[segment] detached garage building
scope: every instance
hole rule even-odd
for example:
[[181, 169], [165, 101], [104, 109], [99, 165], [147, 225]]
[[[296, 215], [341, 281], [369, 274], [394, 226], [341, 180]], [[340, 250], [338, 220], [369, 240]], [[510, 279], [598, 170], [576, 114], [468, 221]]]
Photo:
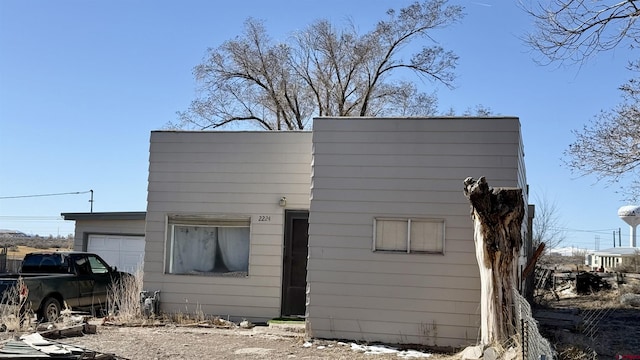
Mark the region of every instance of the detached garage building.
[[62, 213], [64, 220], [75, 220], [74, 250], [96, 253], [111, 265], [123, 271], [134, 272], [143, 265], [145, 241], [145, 220], [146, 212], [99, 212], [95, 213]]

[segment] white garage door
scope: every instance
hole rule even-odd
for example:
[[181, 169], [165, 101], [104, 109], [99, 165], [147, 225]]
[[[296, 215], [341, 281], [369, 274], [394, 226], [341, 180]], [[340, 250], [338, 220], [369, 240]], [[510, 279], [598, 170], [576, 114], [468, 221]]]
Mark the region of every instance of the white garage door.
[[87, 247], [88, 252], [96, 253], [112, 266], [116, 266], [119, 270], [134, 273], [142, 264], [144, 257], [144, 251], [145, 241], [143, 236], [102, 235], [89, 235]]

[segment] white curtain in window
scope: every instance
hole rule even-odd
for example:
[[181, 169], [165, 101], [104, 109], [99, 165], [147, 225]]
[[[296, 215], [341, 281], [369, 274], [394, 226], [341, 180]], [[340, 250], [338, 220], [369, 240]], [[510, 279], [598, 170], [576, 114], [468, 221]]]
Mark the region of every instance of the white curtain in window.
[[249, 253], [249, 228], [245, 227], [222, 227], [218, 229], [218, 244], [222, 258], [226, 266], [229, 271], [248, 271]]
[[173, 234], [172, 265], [171, 272], [179, 274], [184, 273], [188, 273], [193, 271], [200, 272], [210, 272], [214, 270], [217, 246], [217, 228], [213, 227], [208, 227], [186, 226], [175, 225]]

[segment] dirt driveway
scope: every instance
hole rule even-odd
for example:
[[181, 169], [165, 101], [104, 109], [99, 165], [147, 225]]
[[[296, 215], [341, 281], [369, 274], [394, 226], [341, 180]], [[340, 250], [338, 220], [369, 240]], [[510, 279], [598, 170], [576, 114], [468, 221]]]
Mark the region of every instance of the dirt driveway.
[[[365, 352], [364, 348], [355, 349], [358, 345], [344, 342], [317, 340], [310, 342], [305, 341], [305, 334], [265, 327], [256, 327], [252, 329], [228, 329], [185, 327], [168, 325], [156, 327], [136, 327], [98, 326], [97, 334], [79, 337], [62, 339], [62, 342], [95, 351], [112, 354], [127, 359], [144, 360], [171, 359], [370, 359], [428, 358], [441, 360], [453, 358], [446, 355], [431, 355], [423, 352], [407, 351], [373, 355]], [[375, 347], [369, 351], [377, 351]]]

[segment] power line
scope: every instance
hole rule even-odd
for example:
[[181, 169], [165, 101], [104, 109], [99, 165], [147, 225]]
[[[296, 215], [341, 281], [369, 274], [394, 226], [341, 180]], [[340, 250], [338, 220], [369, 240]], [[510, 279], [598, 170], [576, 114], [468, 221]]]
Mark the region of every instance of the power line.
[[0, 220], [15, 221], [64, 221], [64, 218], [61, 216], [8, 216], [0, 215]]
[[555, 228], [549, 228], [552, 230], [570, 232], [587, 233], [602, 234], [606, 235], [611, 233], [611, 231], [616, 231], [620, 228], [600, 229], [595, 229], [591, 230], [583, 229], [561, 228], [557, 228], [553, 227]]
[[92, 190], [87, 190], [89, 191], [75, 192], [60, 193], [44, 194], [27, 195], [13, 196], [6, 196], [0, 197], [0, 199], [11, 199], [24, 198], [43, 197], [52, 196], [73, 195], [86, 194], [94, 191]]

